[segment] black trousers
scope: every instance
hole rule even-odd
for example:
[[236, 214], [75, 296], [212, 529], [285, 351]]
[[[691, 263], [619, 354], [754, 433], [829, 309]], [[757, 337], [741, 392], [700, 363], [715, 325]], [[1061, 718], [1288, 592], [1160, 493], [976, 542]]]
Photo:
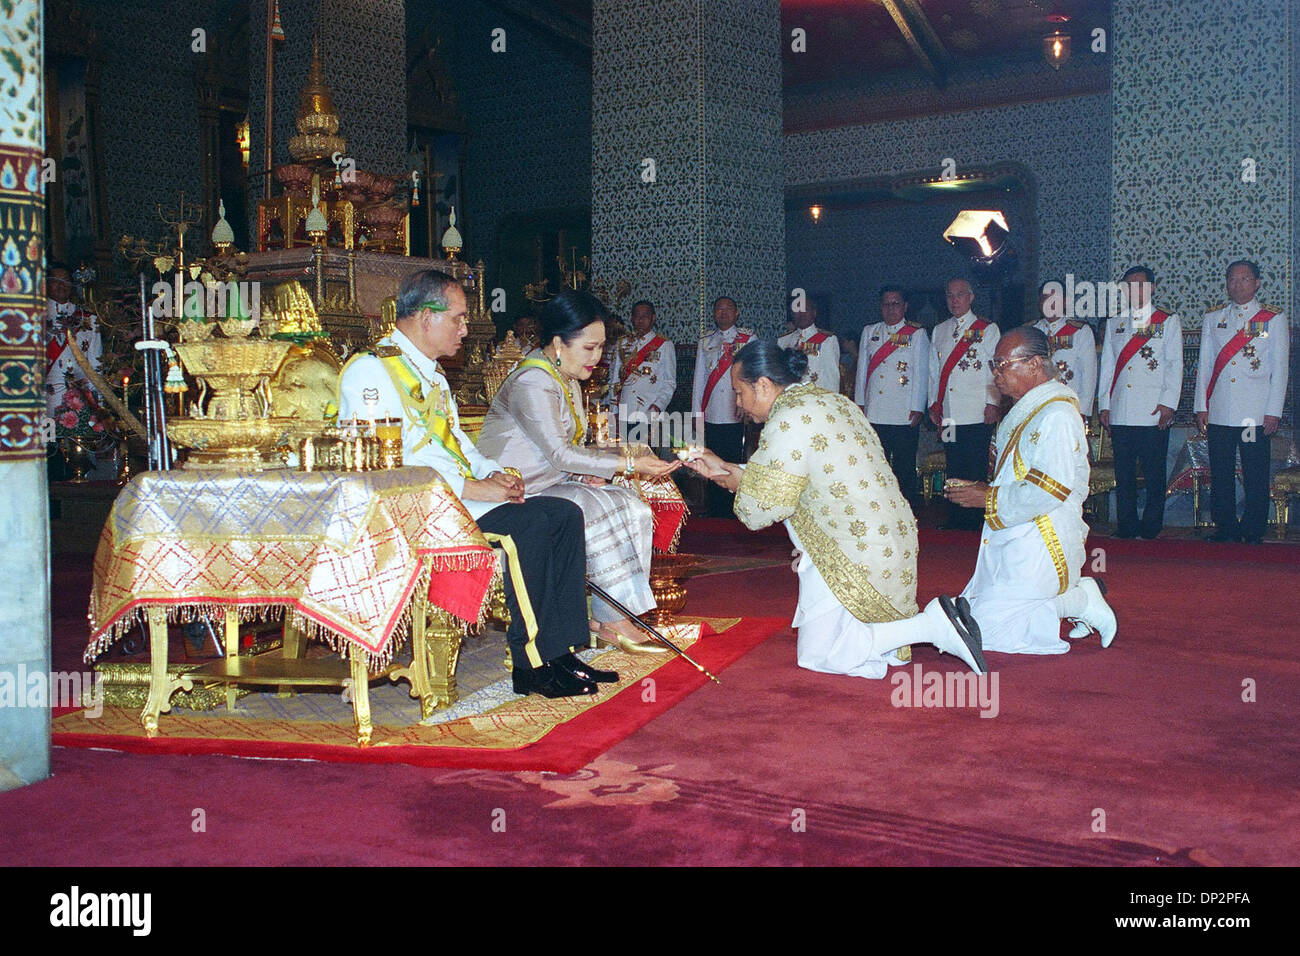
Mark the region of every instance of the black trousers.
[[[944, 442], [946, 468], [944, 477], [978, 481], [989, 481], [989, 446], [994, 426], [980, 423], [954, 426], [953, 442]], [[947, 527], [980, 531], [983, 524], [983, 509], [969, 508], [949, 503]]]
[[[508, 536], [513, 540], [528, 597], [537, 622], [536, 650], [542, 662], [548, 662], [567, 653], [573, 647], [587, 647], [589, 636], [585, 583], [586, 559], [584, 519], [581, 509], [569, 500], [540, 496], [517, 503], [501, 504], [476, 520], [483, 532]], [[508, 566], [504, 574], [506, 598], [512, 619], [506, 634], [513, 664], [517, 668], [533, 667], [526, 652], [528, 636]]]
[[[1162, 529], [1166, 497], [1167, 459], [1170, 431], [1153, 426], [1126, 426], [1112, 425], [1110, 429], [1113, 444], [1117, 510], [1117, 534], [1128, 537], [1139, 535], [1151, 539], [1156, 538]], [[1137, 508], [1137, 470], [1139, 461], [1146, 488], [1145, 505], [1140, 521]]]
[[[725, 461], [739, 464], [742, 460], [744, 440], [744, 423], [722, 424], [710, 423], [706, 421], [704, 426], [706, 447]], [[734, 517], [734, 495], [711, 481], [708, 487], [708, 516], [729, 518]]]
[[[1269, 501], [1270, 438], [1264, 434], [1262, 425], [1250, 429], [1210, 424], [1207, 429], [1211, 480], [1211, 507], [1213, 520], [1218, 533], [1249, 540], [1262, 538], [1267, 528]], [[1242, 518], [1239, 523], [1236, 516], [1235, 466], [1238, 450], [1240, 454], [1242, 475], [1245, 494]]]
[[901, 492], [906, 500], [915, 507], [917, 501], [919, 486], [916, 462], [919, 437], [919, 425], [896, 425], [871, 423], [880, 440], [891, 468], [898, 480]]

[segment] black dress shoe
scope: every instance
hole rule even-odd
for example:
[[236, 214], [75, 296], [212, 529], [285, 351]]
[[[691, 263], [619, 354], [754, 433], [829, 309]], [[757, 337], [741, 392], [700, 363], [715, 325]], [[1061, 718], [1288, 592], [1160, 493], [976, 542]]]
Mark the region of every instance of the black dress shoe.
[[1160, 531], [1157, 531], [1150, 533], [1144, 531], [1140, 535], [1141, 538], [1147, 540], [1154, 540], [1159, 537]]
[[580, 680], [590, 683], [615, 683], [620, 679], [616, 671], [598, 669], [583, 661], [572, 652], [570, 652], [549, 662], [552, 667], [562, 670]]
[[597, 693], [597, 688], [594, 683], [581, 679], [562, 669], [551, 664], [545, 664], [538, 668], [530, 669], [515, 668], [512, 673], [513, 687], [515, 694], [527, 695], [533, 692], [548, 698], [558, 698], [593, 695]]
[[1248, 544], [1263, 544], [1263, 536], [1247, 536], [1243, 535], [1241, 539], [1242, 542]]
[[960, 596], [954, 599], [946, 595], [940, 595], [938, 600], [941, 608], [949, 619], [977, 666], [979, 673], [987, 673], [987, 667], [982, 651], [982, 636], [978, 625], [972, 615], [968, 600]]
[[1137, 533], [1130, 531], [1121, 531], [1117, 530], [1109, 536], [1115, 539], [1132, 539], [1137, 537]]
[[1214, 542], [1234, 542], [1238, 540], [1238, 535], [1226, 532], [1217, 531], [1203, 538], [1205, 541]]

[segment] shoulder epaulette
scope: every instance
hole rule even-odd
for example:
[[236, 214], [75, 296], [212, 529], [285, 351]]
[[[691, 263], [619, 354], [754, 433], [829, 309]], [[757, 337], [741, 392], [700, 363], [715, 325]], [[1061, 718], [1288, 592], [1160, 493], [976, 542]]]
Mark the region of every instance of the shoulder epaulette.
[[401, 355], [402, 351], [398, 346], [392, 345], [379, 345], [374, 350], [374, 354], [380, 358], [396, 357]]

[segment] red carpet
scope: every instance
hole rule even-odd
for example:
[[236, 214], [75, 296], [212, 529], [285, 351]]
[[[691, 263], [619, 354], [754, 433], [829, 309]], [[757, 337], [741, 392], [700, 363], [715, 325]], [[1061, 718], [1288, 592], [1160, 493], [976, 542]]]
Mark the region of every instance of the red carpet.
[[[794, 634], [785, 627], [728, 667], [722, 683], [690, 694], [576, 772], [566, 774], [54, 750], [52, 779], [0, 795], [0, 864], [299, 865], [682, 865], [1293, 865], [1300, 855], [1298, 699], [1300, 578], [1290, 546], [1236, 547], [1184, 542], [1129, 542], [1097, 537], [1121, 630], [1111, 648], [1102, 651], [1094, 636], [1055, 658], [989, 655], [999, 678], [999, 712], [989, 720], [972, 708], [895, 708], [889, 682], [814, 674], [794, 666]], [[794, 576], [785, 565], [694, 578], [687, 611], [701, 615], [740, 614], [788, 619], [795, 604]], [[961, 587], [975, 563], [974, 534], [922, 532], [920, 599]], [[758, 535], [692, 520], [681, 546], [686, 551], [783, 557], [790, 547], [781, 534]], [[68, 657], [68, 627], [84, 625], [84, 581], [55, 567], [72, 607], [56, 611], [56, 661]], [[955, 664], [922, 647], [915, 658], [924, 669], [948, 672]], [[206, 810], [208, 838], [190, 832], [195, 807]], [[1179, 884], [1136, 877], [1124, 892]], [[506, 832], [492, 832], [494, 813], [510, 821]]]
[[[423, 767], [452, 767], [491, 770], [531, 770], [570, 774], [701, 688], [716, 689], [706, 677], [682, 659], [673, 659], [654, 670], [655, 699], [645, 701], [640, 680], [632, 683], [594, 707], [558, 725], [537, 743], [509, 750], [496, 749], [398, 745], [362, 747], [272, 740], [208, 739], [167, 735], [168, 714], [160, 718], [161, 736], [151, 739], [142, 736], [57, 732], [53, 736], [54, 746], [105, 749], [152, 755], [219, 755], [290, 759], [310, 759], [344, 763], [373, 764], [403, 763]], [[748, 618], [716, 635], [709, 632], [689, 649], [692, 657], [716, 675], [787, 624], [783, 619]], [[268, 737], [275, 733], [274, 727], [267, 729]]]

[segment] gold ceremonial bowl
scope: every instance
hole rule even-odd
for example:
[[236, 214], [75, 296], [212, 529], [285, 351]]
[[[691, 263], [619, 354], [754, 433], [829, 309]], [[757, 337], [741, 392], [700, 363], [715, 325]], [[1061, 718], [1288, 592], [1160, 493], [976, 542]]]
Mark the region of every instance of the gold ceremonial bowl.
[[261, 417], [266, 413], [253, 392], [263, 381], [273, 376], [283, 362], [290, 348], [290, 342], [255, 338], [211, 338], [204, 341], [178, 343], [175, 348], [187, 372], [206, 383], [213, 393], [204, 414], [204, 418], [230, 421]]
[[259, 471], [266, 467], [262, 456], [272, 454], [281, 445], [290, 441], [291, 430], [297, 422], [286, 418], [262, 418], [226, 421], [212, 419], [176, 418], [167, 421], [167, 434], [174, 443], [189, 450], [184, 468], [215, 468]]

